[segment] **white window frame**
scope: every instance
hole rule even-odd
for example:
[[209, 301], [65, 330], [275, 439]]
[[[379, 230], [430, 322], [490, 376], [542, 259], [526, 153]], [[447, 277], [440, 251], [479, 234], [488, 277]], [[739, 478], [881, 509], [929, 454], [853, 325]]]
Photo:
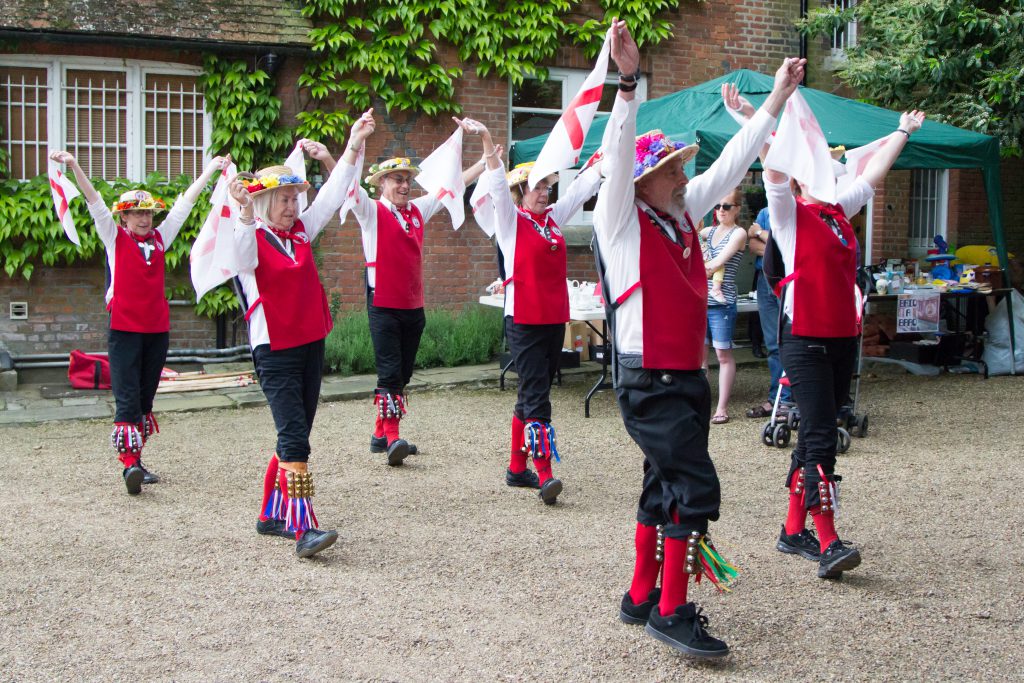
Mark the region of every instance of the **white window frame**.
[[[591, 70], [559, 68], [549, 68], [547, 81], [559, 81], [563, 82], [561, 110], [529, 107], [516, 107], [512, 106], [513, 86], [509, 81], [508, 100], [508, 143], [506, 148], [510, 149], [515, 141], [512, 137], [512, 117], [514, 113], [527, 112], [561, 115], [583, 85]], [[567, 220], [566, 226], [593, 227], [593, 212], [581, 210]], [[574, 168], [559, 172], [559, 186], [565, 187], [574, 180], [579, 171]], [[639, 103], [647, 100], [647, 77], [642, 74], [636, 91], [636, 98]], [[610, 74], [605, 80], [605, 84], [615, 85], [619, 82], [617, 74]]]
[[[67, 149], [66, 100], [67, 70], [111, 71], [125, 74], [126, 104], [126, 176], [135, 183], [144, 180], [145, 156], [145, 95], [143, 91], [147, 76], [151, 74], [182, 76], [198, 76], [202, 74], [202, 68], [181, 64], [170, 65], [162, 62], [58, 55], [0, 55], [0, 66], [31, 68], [45, 68], [47, 72], [47, 146], [49, 150]], [[212, 135], [212, 118], [203, 104], [203, 167], [211, 160], [208, 147]]]
[[[831, 57], [834, 62], [843, 62], [846, 58], [846, 49], [855, 45], [857, 41], [857, 21], [850, 21], [845, 24], [842, 32], [833, 31], [830, 42], [831, 48]], [[846, 9], [856, 6], [858, 0], [832, 0], [831, 4], [834, 9]]]
[[920, 237], [911, 233], [915, 226], [911, 220], [910, 213], [908, 209], [908, 227], [907, 231], [908, 245], [908, 251], [912, 257], [919, 257], [925, 255], [928, 249], [933, 247], [932, 239], [936, 235], [947, 236], [949, 193], [949, 174], [948, 169], [916, 169], [911, 171], [910, 187], [908, 193], [910, 208], [914, 207], [914, 172], [935, 173], [936, 177], [932, 187], [935, 193], [934, 202], [934, 216], [931, 234], [925, 237]]

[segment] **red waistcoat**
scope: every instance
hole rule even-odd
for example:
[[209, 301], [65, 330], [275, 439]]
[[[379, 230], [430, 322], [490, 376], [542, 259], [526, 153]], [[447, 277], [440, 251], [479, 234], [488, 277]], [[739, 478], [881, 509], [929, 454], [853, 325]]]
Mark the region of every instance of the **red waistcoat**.
[[407, 233], [399, 221], [383, 202], [377, 200], [377, 246], [376, 261], [365, 265], [375, 267], [375, 287], [373, 305], [380, 307], [403, 309], [415, 309], [424, 307], [422, 268], [423, 220], [421, 213], [415, 205], [409, 204], [412, 220]]
[[161, 234], [155, 230], [151, 232], [153, 248], [148, 264], [139, 245], [126, 227], [118, 226], [115, 241], [115, 256], [113, 278], [113, 296], [107, 308], [110, 313], [110, 328], [116, 330], [143, 333], [161, 333], [169, 331], [169, 306], [165, 293], [165, 272], [164, 249]]
[[296, 221], [292, 230], [293, 259], [273, 244], [267, 231], [258, 228], [256, 235], [259, 263], [254, 273], [260, 296], [250, 307], [246, 314], [247, 320], [258, 304], [262, 306], [267, 325], [272, 350], [282, 350], [321, 340], [329, 334], [333, 325], [324, 288], [320, 282], [309, 240], [300, 221]]
[[565, 240], [559, 228], [546, 214], [541, 218], [546, 220], [552, 236], [551, 242], [537, 231], [531, 218], [518, 211], [515, 254], [513, 260], [514, 306], [513, 319], [516, 324], [561, 324], [569, 320], [569, 302], [566, 284], [567, 261]]
[[704, 347], [707, 321], [707, 296], [706, 273], [701, 251], [697, 244], [697, 234], [689, 215], [684, 216], [690, 231], [677, 231], [678, 243], [672, 241], [657, 227], [643, 210], [637, 207], [640, 229], [640, 256], [639, 260], [640, 280], [619, 297], [618, 302], [622, 303], [639, 288], [643, 299], [643, 367], [653, 369], [697, 371], [702, 367], [705, 353]]
[[[796, 281], [793, 298], [793, 334], [800, 336], [833, 338], [856, 336], [859, 332], [859, 312], [855, 294], [856, 278], [856, 239], [851, 225], [840, 207], [809, 204], [801, 200], [797, 201], [795, 262], [791, 278]], [[823, 210], [836, 219], [847, 245], [843, 243], [819, 215]]]

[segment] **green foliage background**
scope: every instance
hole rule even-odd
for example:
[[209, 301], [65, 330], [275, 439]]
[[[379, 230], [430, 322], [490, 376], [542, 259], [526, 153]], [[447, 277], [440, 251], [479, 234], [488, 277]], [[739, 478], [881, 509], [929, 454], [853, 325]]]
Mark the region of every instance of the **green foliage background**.
[[830, 35], [833, 30], [852, 20], [857, 20], [856, 44], [846, 50], [846, 64], [836, 73], [868, 101], [895, 110], [921, 109], [932, 118], [998, 137], [1004, 156], [1020, 156], [1024, 142], [1024, 0], [862, 0], [848, 10], [815, 9], [799, 27], [810, 36]]

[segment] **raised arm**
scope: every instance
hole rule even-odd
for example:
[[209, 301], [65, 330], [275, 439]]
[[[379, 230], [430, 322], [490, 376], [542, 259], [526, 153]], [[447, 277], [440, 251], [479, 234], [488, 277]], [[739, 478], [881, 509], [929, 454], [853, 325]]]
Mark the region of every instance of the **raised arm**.
[[67, 167], [71, 168], [75, 176], [77, 184], [88, 204], [94, 204], [102, 199], [73, 155], [65, 151], [55, 151], [50, 154], [50, 159], [58, 163], [64, 163]]
[[256, 228], [253, 201], [248, 192], [242, 184], [238, 175], [229, 180], [228, 191], [231, 197], [240, 206], [239, 217], [233, 233], [235, 251], [239, 272], [253, 272], [258, 265], [258, 251], [255, 233]]
[[692, 217], [703, 216], [728, 190], [739, 184], [761, 149], [787, 99], [796, 89], [803, 77], [806, 60], [787, 58], [777, 71], [773, 88], [765, 102], [742, 129], [727, 143], [722, 153], [709, 169], [692, 180], [686, 187], [686, 208]]
[[924, 112], [915, 110], [910, 112], [905, 112], [901, 115], [898, 129], [891, 134], [889, 143], [881, 147], [868, 163], [860, 176], [873, 188], [877, 187], [885, 177], [897, 159], [907, 143], [911, 134], [920, 129], [925, 118]]
[[633, 181], [634, 175], [636, 126], [635, 75], [639, 68], [639, 51], [624, 22], [614, 19], [612, 23], [611, 55], [620, 70], [620, 84], [611, 113], [606, 125], [602, 143], [604, 154], [601, 165], [606, 179], [598, 194], [597, 209], [595, 219], [595, 231], [602, 240], [612, 240], [630, 224], [630, 215], [636, 211], [634, 204], [635, 190]]
[[[300, 217], [310, 239], [314, 239], [343, 204], [356, 173], [362, 171], [354, 166], [358, 151], [375, 128], [371, 109], [364, 113], [353, 125], [346, 150], [342, 157], [342, 163], [333, 166], [327, 181], [320, 190], [314, 200]], [[334, 161], [326, 148], [320, 143], [304, 140], [303, 147], [307, 154], [324, 164], [327, 160]], [[348, 161], [350, 153], [353, 160]]]
[[219, 173], [230, 164], [230, 157], [218, 157], [213, 158], [200, 175], [177, 199], [164, 219], [157, 228], [161, 235], [165, 248], [175, 240], [201, 193], [214, 175]]

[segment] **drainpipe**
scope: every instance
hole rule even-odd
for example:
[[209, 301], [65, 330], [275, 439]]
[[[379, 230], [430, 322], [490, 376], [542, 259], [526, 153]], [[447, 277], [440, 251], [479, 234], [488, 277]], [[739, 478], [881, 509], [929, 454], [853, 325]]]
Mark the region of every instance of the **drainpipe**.
[[[806, 34], [800, 32], [799, 53], [799, 57], [802, 59], [806, 59], [808, 55], [808, 42]], [[800, 5], [800, 17], [802, 20], [806, 20], [808, 15], [808, 0], [801, 0]], [[807, 70], [805, 69], [804, 77], [802, 83], [805, 87], [807, 84]]]

